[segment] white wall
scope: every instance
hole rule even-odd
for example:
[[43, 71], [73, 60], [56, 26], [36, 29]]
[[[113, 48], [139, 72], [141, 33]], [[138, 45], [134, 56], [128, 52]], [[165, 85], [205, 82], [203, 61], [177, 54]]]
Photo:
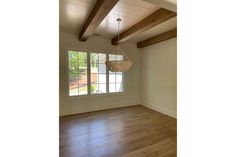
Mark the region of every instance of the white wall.
[[146, 47], [142, 49], [142, 104], [153, 109], [169, 115], [175, 117], [177, 116], [177, 83], [176, 79], [177, 75], [177, 42], [175, 38], [162, 42]]
[[68, 75], [67, 58], [67, 50], [75, 50], [89, 52], [102, 52], [109, 53], [114, 51], [115, 47], [111, 45], [111, 41], [107, 39], [101, 38], [96, 37], [90, 38], [85, 42], [79, 42], [77, 36], [73, 35], [74, 34], [60, 32], [60, 69], [59, 67], [60, 75], [60, 83], [59, 87], [60, 95], [60, 115], [68, 115], [70, 114], [86, 112], [98, 110], [113, 108], [125, 106], [141, 104], [140, 92], [141, 90], [140, 80], [141, 76], [141, 50], [136, 48], [136, 43], [125, 43], [120, 46], [126, 51], [133, 62], [133, 66], [130, 71], [128, 71], [125, 75], [126, 78], [125, 87], [126, 92], [122, 94], [114, 94], [91, 96], [83, 96], [79, 97], [75, 96], [73, 97], [69, 97]]

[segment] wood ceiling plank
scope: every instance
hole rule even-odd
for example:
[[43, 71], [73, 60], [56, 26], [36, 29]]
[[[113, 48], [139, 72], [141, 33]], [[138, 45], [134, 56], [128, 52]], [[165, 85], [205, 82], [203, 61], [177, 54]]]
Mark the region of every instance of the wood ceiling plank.
[[95, 29], [103, 20], [111, 10], [118, 2], [120, 0], [97, 0], [97, 1], [90, 14], [87, 20], [82, 28], [82, 29], [79, 34], [79, 40], [82, 41], [86, 41], [89, 36], [92, 35]]
[[[123, 42], [128, 40], [137, 35], [147, 30], [164, 22], [177, 15], [175, 12], [167, 10], [168, 9], [160, 8], [148, 16], [125, 31], [120, 34], [119, 37], [120, 38], [119, 42]], [[112, 39], [112, 44], [115, 45], [117, 44], [118, 40], [118, 36], [116, 36], [116, 37]]]
[[159, 42], [167, 40], [173, 38], [177, 36], [177, 28], [170, 30], [166, 32], [153, 37], [143, 41], [137, 43], [137, 47], [140, 48], [146, 47]]

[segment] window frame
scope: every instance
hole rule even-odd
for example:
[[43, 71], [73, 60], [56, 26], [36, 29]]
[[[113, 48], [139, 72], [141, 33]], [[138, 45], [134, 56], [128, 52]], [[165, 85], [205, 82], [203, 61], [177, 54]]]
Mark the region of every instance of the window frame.
[[[96, 83], [98, 87], [99, 90], [99, 84], [104, 84], [106, 85], [106, 93], [93, 93], [92, 94], [91, 89], [90, 90], [90, 95], [102, 94], [106, 94], [110, 92], [107, 90], [107, 80], [108, 82], [107, 77], [107, 67], [105, 72], [106, 76], [106, 83], [101, 83], [99, 82], [99, 78], [98, 77], [98, 82]], [[106, 62], [107, 60], [107, 54], [106, 53], [94, 52], [89, 52], [89, 56], [90, 64], [89, 62], [90, 68], [91, 71], [91, 57], [90, 58], [91, 54], [94, 54], [105, 54]], [[105, 63], [100, 63], [100, 60], [99, 55], [98, 56], [98, 63], [96, 63], [98, 66], [98, 70], [99, 68], [99, 64], [104, 64], [105, 66]], [[91, 72], [90, 72], [89, 76], [91, 80]], [[103, 74], [98, 72], [97, 71], [98, 76], [100, 74]], [[90, 88], [91, 88], [92, 85], [90, 81]]]
[[[67, 92], [69, 97], [89, 97], [104, 96], [119, 95], [123, 95], [127, 92], [126, 87], [126, 82], [125, 84], [126, 78], [126, 73], [122, 72], [122, 83], [123, 91], [115, 92], [109, 92], [109, 70], [110, 69], [106, 68], [106, 93], [91, 93], [91, 59], [90, 57], [91, 53], [105, 54], [106, 56], [106, 61], [110, 60], [109, 59], [109, 55], [117, 55], [113, 53], [98, 52], [94, 52], [90, 51], [91, 52], [84, 51], [72, 50], [68, 50], [67, 53], [67, 72], [68, 84]], [[70, 65], [69, 58], [69, 51], [71, 51], [82, 52], [87, 53], [87, 94], [79, 95], [70, 95], [70, 90], [69, 85], [70, 87], [69, 77], [70, 73], [69, 72], [69, 63]], [[124, 59], [124, 56], [123, 57]]]
[[[108, 70], [107, 72], [109, 77], [108, 78], [108, 89], [109, 93], [120, 93], [124, 92], [125, 91], [124, 84], [124, 74], [126, 73], [122, 72], [121, 71], [122, 75], [122, 82], [118, 82], [116, 80], [116, 78], [117, 72], [114, 72], [115, 76], [115, 83], [114, 81], [115, 87], [115, 91], [116, 89], [116, 87], [117, 83], [118, 83], [122, 83], [122, 87], [123, 91], [121, 92], [120, 91], [118, 92], [114, 91], [116, 92], [110, 92], [109, 89], [110, 91], [109, 87], [111, 83], [110, 82], [110, 78], [109, 80], [110, 75], [110, 71]], [[110, 55], [115, 55], [117, 54], [112, 54], [108, 53], [107, 56], [108, 54], [108, 59], [107, 59], [109, 62]], [[124, 55], [120, 55], [122, 56], [122, 61], [124, 59]], [[115, 58], [116, 60], [116, 55]]]
[[[68, 50], [66, 54], [67, 58], [66, 62], [67, 64], [66, 71], [68, 82], [67, 90], [68, 92], [68, 96], [70, 97], [83, 96], [87, 96], [89, 94], [88, 87], [89, 89], [88, 74], [88, 69], [87, 70], [87, 77], [86, 75], [87, 79], [87, 94], [85, 94], [79, 95], [79, 91], [78, 91], [78, 95], [70, 95], [70, 72], [69, 68], [71, 63], [69, 61], [69, 52], [71, 51], [75, 51], [76, 53], [80, 52], [82, 53], [86, 53], [87, 57], [86, 55], [87, 58], [85, 59], [88, 59], [88, 52], [84, 51], [70, 50]], [[87, 64], [86, 68], [88, 68], [88, 60], [87, 62]], [[79, 63], [77, 60], [75, 63]], [[77, 89], [79, 90], [79, 88]], [[78, 76], [79, 78], [79, 75]]]

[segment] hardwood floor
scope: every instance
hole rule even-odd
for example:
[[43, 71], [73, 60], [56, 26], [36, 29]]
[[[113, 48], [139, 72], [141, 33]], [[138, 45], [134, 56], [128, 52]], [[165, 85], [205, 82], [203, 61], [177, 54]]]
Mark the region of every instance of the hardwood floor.
[[177, 152], [176, 133], [176, 119], [165, 115], [145, 107], [139, 105], [135, 106], [94, 112], [75, 115], [60, 117], [60, 157], [176, 157]]

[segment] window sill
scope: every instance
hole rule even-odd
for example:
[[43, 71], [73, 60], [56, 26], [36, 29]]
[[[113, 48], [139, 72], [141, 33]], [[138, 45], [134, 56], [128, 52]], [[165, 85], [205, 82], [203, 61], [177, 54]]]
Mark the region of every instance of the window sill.
[[103, 93], [93, 94], [81, 95], [69, 96], [69, 98], [82, 98], [97, 97], [112, 96], [122, 96], [126, 94], [126, 92], [116, 92], [112, 93]]

